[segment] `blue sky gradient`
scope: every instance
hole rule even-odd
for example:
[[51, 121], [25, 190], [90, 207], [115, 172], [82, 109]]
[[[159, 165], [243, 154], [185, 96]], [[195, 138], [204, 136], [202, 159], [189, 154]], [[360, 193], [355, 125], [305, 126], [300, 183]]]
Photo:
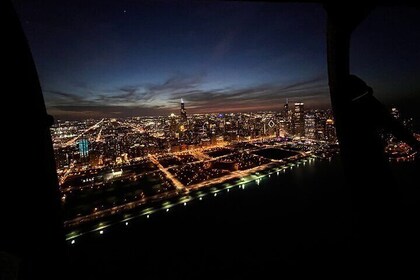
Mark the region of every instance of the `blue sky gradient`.
[[[329, 96], [327, 82], [325, 34], [326, 17], [322, 6], [317, 4], [286, 4], [212, 1], [37, 1], [23, 0], [16, 3], [38, 70], [48, 110], [51, 114], [59, 118], [113, 117], [139, 115], [164, 115], [178, 111], [180, 97], [184, 98], [188, 112], [225, 112], [267, 110], [280, 110], [287, 96], [290, 101], [303, 101], [309, 107], [329, 107]], [[420, 35], [419, 11], [406, 8], [388, 8], [377, 9], [355, 32], [352, 43], [352, 71], [362, 77], [374, 87], [376, 95], [390, 104], [409, 99], [418, 103], [420, 89], [420, 52]]]

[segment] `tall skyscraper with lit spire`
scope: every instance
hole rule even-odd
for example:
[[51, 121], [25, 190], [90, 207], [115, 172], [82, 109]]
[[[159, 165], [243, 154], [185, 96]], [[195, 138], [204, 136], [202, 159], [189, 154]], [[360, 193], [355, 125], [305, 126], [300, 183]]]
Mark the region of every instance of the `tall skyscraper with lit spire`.
[[289, 106], [288, 98], [286, 98], [286, 103], [284, 104], [284, 108], [283, 117], [284, 117], [283, 121], [284, 121], [283, 125], [283, 129], [290, 133], [292, 132], [292, 117], [293, 113]]
[[185, 108], [185, 105], [183, 100], [181, 97], [181, 110], [180, 108], [181, 121], [184, 123], [188, 122], [187, 121], [187, 116]]

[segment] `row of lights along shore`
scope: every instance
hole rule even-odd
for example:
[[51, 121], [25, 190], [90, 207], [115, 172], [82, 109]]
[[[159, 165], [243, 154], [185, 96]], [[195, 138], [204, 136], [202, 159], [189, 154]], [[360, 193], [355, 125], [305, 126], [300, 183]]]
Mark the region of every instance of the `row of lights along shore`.
[[[288, 168], [293, 169], [294, 164], [290, 164], [280, 169], [278, 167], [275, 171], [269, 172], [269, 173], [258, 177], [235, 185], [226, 187], [226, 192], [230, 192], [230, 189], [236, 186], [243, 190], [245, 189], [246, 183], [252, 182], [256, 182], [257, 186], [260, 185], [261, 180], [266, 176], [271, 177], [271, 174], [276, 173], [276, 175], [280, 175], [280, 171], [284, 173]], [[165, 210], [166, 213], [169, 212], [170, 208], [179, 204], [182, 202], [176, 203], [169, 206], [166, 204], [171, 204], [168, 202], [162, 203], [167, 206], [152, 210], [146, 211], [148, 212], [140, 215], [141, 216], [146, 216], [146, 219], [150, 219], [152, 213], [161, 210]], [[103, 225], [103, 223], [99, 223], [99, 227], [89, 232], [99, 232], [100, 235], [103, 235], [105, 232], [105, 228], [109, 227], [114, 224]], [[71, 245], [75, 245], [77, 237], [79, 237], [84, 234], [79, 234], [78, 236], [74, 236], [67, 239]], [[133, 219], [140, 216], [138, 216], [128, 218], [120, 222], [124, 222], [127, 227], [130, 223], [126, 220]], [[212, 191], [214, 197], [217, 197], [218, 193], [223, 190]], [[204, 196], [208, 194], [200, 194], [198, 197], [199, 201], [202, 201]], [[316, 159], [313, 157], [308, 158], [309, 163], [313, 162]], [[183, 202], [183, 205], [183, 206], [187, 206], [187, 202]], [[298, 167], [300, 166], [300, 162], [297, 162], [296, 165]], [[303, 165], [306, 165], [306, 161], [307, 160], [303, 161]], [[195, 199], [193, 198], [188, 200], [191, 201]], [[255, 174], [259, 174], [257, 171]], [[184, 201], [185, 199], [181, 200]], [[254, 176], [256, 175], [251, 175]]]

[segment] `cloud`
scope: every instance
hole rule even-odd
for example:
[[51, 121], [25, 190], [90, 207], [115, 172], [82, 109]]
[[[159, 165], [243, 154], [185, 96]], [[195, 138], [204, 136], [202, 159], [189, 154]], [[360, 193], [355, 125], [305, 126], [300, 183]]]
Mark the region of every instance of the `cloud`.
[[60, 91], [50, 90], [48, 106], [57, 115], [63, 117], [67, 115], [73, 118], [79, 118], [83, 116], [105, 116], [109, 117], [143, 115], [165, 115], [171, 112], [177, 112], [181, 97], [185, 100], [188, 113], [223, 112], [266, 110], [280, 110], [287, 97], [291, 102], [302, 101], [309, 105], [325, 105], [329, 104], [328, 88], [326, 78], [322, 76], [286, 84], [264, 84], [241, 88], [228, 87], [211, 89], [204, 89], [204, 74], [189, 76], [177, 74], [160, 83], [136, 85], [126, 85], [116, 89], [107, 90], [100, 94], [83, 96]]
[[96, 99], [96, 101], [104, 106], [114, 106], [119, 104], [120, 103], [128, 103], [135, 102], [138, 100], [138, 96], [136, 94], [135, 90], [133, 91], [126, 92], [110, 95], [100, 94]]
[[130, 86], [124, 86], [119, 89], [121, 91], [126, 93], [135, 94], [139, 89], [139, 87], [138, 86], [134, 86], [130, 85], [132, 86], [128, 85]]
[[200, 72], [199, 74], [192, 76], [188, 76], [180, 74], [177, 74], [169, 78], [160, 84], [154, 84], [147, 86], [147, 90], [154, 92], [176, 92], [180, 90], [184, 90], [193, 89], [199, 86], [203, 81], [205, 74]]
[[84, 97], [74, 94], [66, 92], [55, 90], [46, 90], [45, 92], [53, 98], [51, 99], [59, 100], [63, 102], [67, 102], [78, 103], [83, 102], [85, 101]]
[[127, 99], [131, 99], [136, 96], [135, 91], [131, 92], [129, 92], [121, 94], [108, 96], [109, 99], [122, 99], [126, 100]]
[[163, 115], [168, 115], [170, 112], [163, 109], [158, 106], [151, 107], [133, 106], [55, 106], [48, 108], [48, 113], [52, 115], [56, 119], [76, 120], [83, 119], [92, 118], [96, 119], [106, 117], [113, 117], [118, 118], [125, 117], [146, 116], [159, 115], [155, 113], [158, 112]]
[[269, 84], [237, 89], [226, 88], [211, 90], [203, 90], [197, 89], [183, 92], [173, 93], [171, 96], [174, 101], [182, 97], [187, 103], [187, 107], [201, 111], [205, 110], [214, 111], [225, 111], [230, 109], [235, 110], [245, 110], [251, 108], [268, 108], [272, 109], [275, 108], [280, 109], [286, 98], [293, 100], [302, 101], [316, 99], [322, 100], [323, 103], [328, 102], [328, 86], [325, 78], [318, 77], [316, 78], [285, 85]]
[[325, 86], [326, 84], [326, 77], [325, 75], [321, 75], [311, 79], [297, 82], [283, 87], [283, 90], [288, 90], [308, 88], [308, 87], [311, 88], [318, 85]]
[[46, 106], [48, 108], [56, 106], [90, 106], [101, 105], [93, 98], [97, 97], [89, 92], [88, 91], [85, 95], [72, 93], [64, 91], [56, 90], [45, 90], [44, 93]]

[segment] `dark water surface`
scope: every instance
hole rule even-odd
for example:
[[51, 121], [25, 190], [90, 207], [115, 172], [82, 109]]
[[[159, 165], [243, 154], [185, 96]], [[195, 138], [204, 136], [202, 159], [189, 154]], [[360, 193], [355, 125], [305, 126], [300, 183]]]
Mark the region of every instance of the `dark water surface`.
[[[70, 263], [68, 271], [72, 278], [105, 279], [239, 279], [247, 278], [262, 279], [283, 278], [290, 273], [311, 273], [316, 270], [326, 272], [339, 271], [339, 275], [348, 275], [356, 265], [359, 252], [355, 252], [352, 234], [351, 204], [339, 160], [334, 158], [332, 161], [322, 160], [290, 169], [282, 173], [264, 177], [259, 183], [253, 182], [246, 183], [245, 189], [237, 187], [219, 192], [216, 197], [208, 195], [201, 200], [194, 200], [186, 206], [180, 205], [171, 208], [169, 212], [162, 211], [154, 214], [148, 219], [144, 216], [130, 221], [127, 226], [123, 223], [107, 228], [102, 235], [96, 232], [85, 235], [77, 239], [75, 244], [69, 246]], [[413, 174], [419, 171], [418, 162], [396, 166], [395, 171], [404, 186], [403, 192], [406, 200], [408, 220], [417, 217], [415, 213], [420, 188], [413, 183]], [[419, 233], [413, 225], [408, 229], [413, 237]]]

